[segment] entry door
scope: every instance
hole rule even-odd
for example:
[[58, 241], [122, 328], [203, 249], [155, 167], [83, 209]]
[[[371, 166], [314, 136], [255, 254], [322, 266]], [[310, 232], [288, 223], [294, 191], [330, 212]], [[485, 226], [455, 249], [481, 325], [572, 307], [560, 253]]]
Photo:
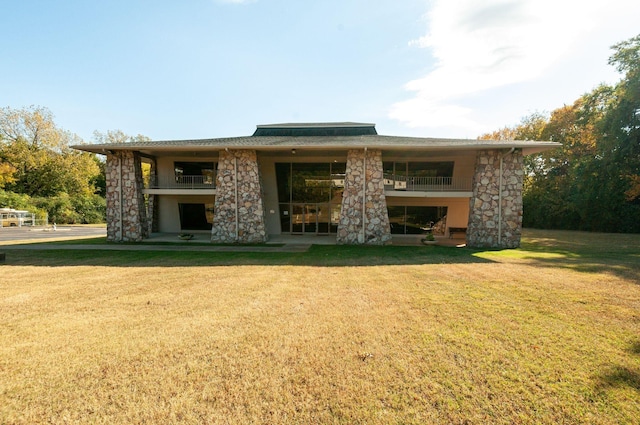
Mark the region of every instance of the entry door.
[[330, 231], [331, 215], [330, 203], [317, 203], [316, 206], [316, 218], [317, 222], [316, 233], [319, 234], [329, 234]]
[[291, 229], [291, 234], [329, 234], [330, 212], [330, 208], [328, 203], [301, 203], [299, 204], [292, 204]]
[[306, 219], [305, 210], [305, 204], [291, 204], [291, 234], [300, 234], [304, 233], [305, 229], [305, 223]]

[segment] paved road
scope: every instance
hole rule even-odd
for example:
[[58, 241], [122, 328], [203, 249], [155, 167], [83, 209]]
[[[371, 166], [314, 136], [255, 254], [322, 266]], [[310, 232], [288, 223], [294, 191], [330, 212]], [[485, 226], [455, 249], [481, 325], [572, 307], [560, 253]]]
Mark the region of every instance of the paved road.
[[289, 244], [281, 246], [246, 246], [226, 245], [222, 246], [216, 245], [190, 245], [186, 244], [164, 245], [128, 244], [82, 244], [81, 242], [77, 244], [38, 244], [10, 245], [0, 246], [1, 250], [8, 251], [28, 250], [32, 251], [55, 250], [89, 250], [112, 251], [161, 251], [184, 252], [260, 252], [293, 253], [304, 252], [308, 251], [311, 245], [305, 244], [297, 244], [293, 245]]
[[[9, 227], [0, 228], [0, 250], [6, 251], [11, 250], [97, 250], [120, 251], [183, 251], [206, 252], [283, 252], [287, 253], [306, 252], [312, 244], [285, 244], [281, 246], [242, 246], [230, 245], [226, 246], [210, 245], [191, 245], [187, 242], [173, 245], [125, 244], [83, 244], [81, 239], [91, 237], [106, 237], [106, 228], [63, 226], [58, 226], [56, 230], [50, 229], [22, 227], [23, 228]], [[63, 240], [78, 240], [73, 244], [61, 244], [49, 243], [39, 244], [39, 242], [54, 242]]]
[[102, 237], [106, 236], [106, 228], [102, 228], [79, 226], [57, 226], [55, 231], [51, 228], [34, 227], [24, 226], [22, 227], [4, 227], [0, 228], [0, 245], [14, 243], [21, 241], [26, 243], [41, 240], [62, 240], [91, 237]]

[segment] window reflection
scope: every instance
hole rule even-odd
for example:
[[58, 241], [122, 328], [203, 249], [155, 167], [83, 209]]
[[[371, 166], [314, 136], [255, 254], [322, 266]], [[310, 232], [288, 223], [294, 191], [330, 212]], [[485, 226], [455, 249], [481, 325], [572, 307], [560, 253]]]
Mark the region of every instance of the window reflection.
[[283, 232], [302, 233], [314, 233], [323, 234], [336, 232], [340, 214], [346, 167], [346, 163], [276, 163], [276, 175], [280, 208], [281, 228]]
[[389, 206], [388, 211], [392, 234], [424, 234], [430, 231], [435, 224], [442, 220], [446, 219], [447, 211], [447, 207], [440, 206], [436, 207], [432, 206]]
[[383, 171], [385, 175], [389, 175], [413, 177], [453, 177], [454, 161], [424, 162], [399, 162], [387, 161], [383, 163]]

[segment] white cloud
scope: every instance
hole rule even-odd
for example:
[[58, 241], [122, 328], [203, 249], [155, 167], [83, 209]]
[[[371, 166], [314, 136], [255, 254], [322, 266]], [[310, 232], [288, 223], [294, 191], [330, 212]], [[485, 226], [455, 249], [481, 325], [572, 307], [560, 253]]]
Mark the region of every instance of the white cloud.
[[481, 126], [474, 118], [474, 109], [464, 106], [464, 101], [508, 85], [536, 80], [540, 78], [574, 49], [602, 24], [608, 15], [625, 10], [619, 3], [631, 3], [627, 0], [611, 0], [607, 3], [576, 0], [459, 0], [435, 0], [427, 16], [428, 34], [413, 41], [409, 45], [430, 49], [436, 62], [431, 72], [406, 84], [405, 89], [413, 93], [413, 98], [393, 104], [389, 112], [390, 117], [410, 127], [458, 127], [466, 132], [479, 130]]

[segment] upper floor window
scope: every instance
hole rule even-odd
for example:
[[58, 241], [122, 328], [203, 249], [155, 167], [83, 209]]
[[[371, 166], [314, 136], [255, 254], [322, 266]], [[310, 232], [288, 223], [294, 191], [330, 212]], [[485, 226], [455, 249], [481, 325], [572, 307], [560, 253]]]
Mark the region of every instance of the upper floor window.
[[413, 177], [453, 177], [454, 161], [423, 162], [404, 162], [384, 161], [383, 166], [385, 175], [391, 175]]
[[183, 161], [179, 162], [177, 160], [174, 164], [175, 177], [177, 182], [194, 177], [203, 184], [213, 184], [216, 177], [216, 163], [212, 162], [187, 162]]
[[340, 203], [344, 186], [346, 163], [334, 163], [325, 162], [321, 163], [276, 163], [276, 173], [278, 188], [278, 198], [281, 203], [291, 202], [320, 203]]

